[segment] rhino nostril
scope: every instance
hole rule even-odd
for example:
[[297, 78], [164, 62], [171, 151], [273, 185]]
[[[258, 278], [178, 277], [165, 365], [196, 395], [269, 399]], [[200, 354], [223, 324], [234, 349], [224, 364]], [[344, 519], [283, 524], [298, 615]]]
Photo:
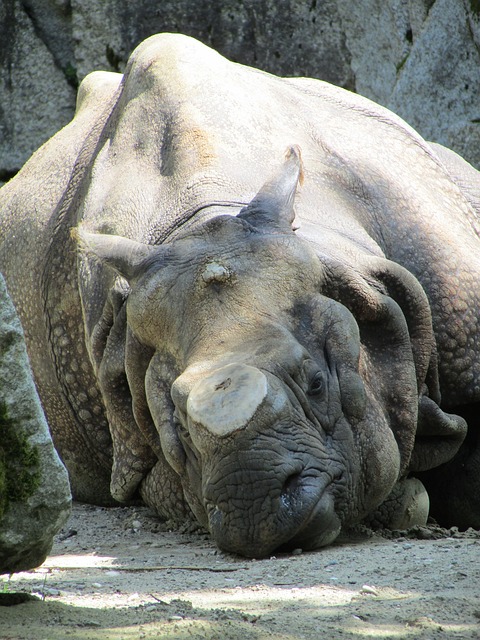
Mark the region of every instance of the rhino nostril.
[[282, 498], [290, 498], [293, 494], [297, 492], [301, 485], [301, 474], [299, 471], [288, 476], [285, 481], [282, 488], [281, 494]]

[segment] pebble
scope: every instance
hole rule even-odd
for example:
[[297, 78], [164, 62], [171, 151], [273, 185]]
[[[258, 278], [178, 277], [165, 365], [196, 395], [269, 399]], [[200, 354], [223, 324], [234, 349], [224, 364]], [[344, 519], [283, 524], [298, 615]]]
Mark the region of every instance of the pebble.
[[363, 585], [360, 591], [361, 594], [365, 594], [377, 596], [378, 595], [378, 591], [373, 587], [368, 585]]
[[95, 583], [92, 583], [92, 587], [97, 588], [102, 588], [103, 586], [103, 584], [97, 582], [93, 582]]
[[303, 553], [303, 549], [301, 548], [296, 548], [292, 550], [291, 554], [295, 556], [296, 555], [301, 555]]

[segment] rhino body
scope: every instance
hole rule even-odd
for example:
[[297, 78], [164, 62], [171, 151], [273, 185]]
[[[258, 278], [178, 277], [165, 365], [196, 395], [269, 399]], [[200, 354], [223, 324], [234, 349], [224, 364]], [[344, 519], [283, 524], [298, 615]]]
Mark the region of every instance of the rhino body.
[[45, 144], [0, 193], [1, 229], [0, 266], [23, 323], [36, 382], [58, 451], [68, 468], [75, 498], [99, 504], [142, 499], [164, 517], [181, 521], [193, 517], [209, 529], [221, 549], [259, 557], [283, 545], [317, 548], [334, 541], [341, 528], [368, 518], [389, 525], [406, 521], [391, 513], [392, 504], [410, 510], [411, 477], [421, 478], [429, 491], [433, 514], [444, 523], [480, 527], [480, 456], [477, 413], [480, 398], [479, 281], [479, 173], [451, 151], [426, 142], [394, 114], [361, 97], [317, 80], [279, 78], [230, 62], [189, 37], [166, 34], [149, 38], [133, 53], [124, 75], [96, 72], [86, 78], [80, 90], [74, 121]]

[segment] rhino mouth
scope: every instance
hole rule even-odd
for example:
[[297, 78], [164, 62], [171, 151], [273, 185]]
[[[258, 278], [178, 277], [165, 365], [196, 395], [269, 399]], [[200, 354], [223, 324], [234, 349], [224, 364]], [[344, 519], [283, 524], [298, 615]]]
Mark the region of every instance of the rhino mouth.
[[281, 548], [290, 551], [296, 548], [300, 548], [306, 551], [317, 549], [333, 543], [340, 533], [341, 527], [340, 521], [334, 509], [332, 494], [326, 490], [315, 506], [309, 517], [304, 523], [301, 528], [287, 543], [283, 544]]
[[306, 472], [289, 474], [278, 499], [271, 501], [269, 513], [259, 511], [259, 502], [269, 502], [264, 499], [253, 500], [243, 509], [235, 509], [230, 506], [238, 500], [232, 500], [229, 508], [211, 501], [205, 502], [210, 531], [216, 543], [222, 550], [244, 556], [258, 558], [265, 557], [275, 551], [290, 551], [296, 548], [311, 550], [331, 544], [340, 532], [341, 524], [334, 507], [334, 479], [323, 481], [317, 477], [314, 481]]

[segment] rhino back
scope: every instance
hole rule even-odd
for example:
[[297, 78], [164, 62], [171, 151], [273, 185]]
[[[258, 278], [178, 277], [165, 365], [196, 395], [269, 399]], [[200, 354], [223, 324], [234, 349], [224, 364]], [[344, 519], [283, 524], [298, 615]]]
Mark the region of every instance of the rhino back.
[[[300, 234], [311, 241], [319, 251], [355, 266], [366, 256], [386, 257], [406, 267], [422, 284], [430, 300], [440, 356], [439, 364], [445, 398], [450, 405], [477, 400], [480, 392], [472, 381], [480, 377], [480, 363], [472, 341], [478, 330], [477, 310], [480, 304], [478, 288], [474, 286], [480, 276], [480, 257], [476, 216], [467, 197], [431, 146], [396, 115], [368, 100], [318, 80], [280, 78], [226, 61], [220, 55], [188, 37], [166, 34], [149, 38], [134, 52], [126, 69], [123, 92], [100, 142], [80, 215], [92, 230], [114, 233], [156, 245], [221, 212], [235, 214], [254, 196], [288, 144], [297, 143], [302, 149], [306, 178], [295, 205]], [[468, 347], [458, 355], [457, 339]], [[84, 298], [90, 299], [92, 292], [87, 287]], [[450, 292], [448, 303], [440, 291]], [[455, 337], [450, 328], [453, 319]]]

